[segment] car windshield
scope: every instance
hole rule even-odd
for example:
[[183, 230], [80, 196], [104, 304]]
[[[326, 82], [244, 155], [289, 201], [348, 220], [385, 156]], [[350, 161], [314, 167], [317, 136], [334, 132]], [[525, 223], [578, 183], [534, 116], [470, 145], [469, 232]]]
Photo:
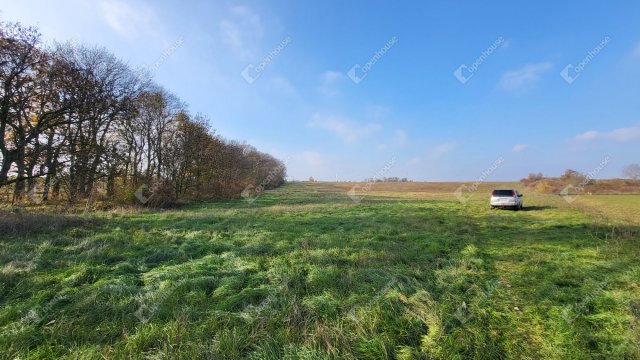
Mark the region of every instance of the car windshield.
[[494, 190], [492, 194], [494, 196], [506, 196], [511, 197], [515, 195], [513, 190]]

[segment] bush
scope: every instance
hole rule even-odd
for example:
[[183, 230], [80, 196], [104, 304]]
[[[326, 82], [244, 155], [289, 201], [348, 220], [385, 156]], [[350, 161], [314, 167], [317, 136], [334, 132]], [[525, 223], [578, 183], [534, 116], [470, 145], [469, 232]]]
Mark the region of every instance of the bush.
[[526, 186], [529, 186], [540, 180], [544, 179], [544, 175], [541, 173], [530, 173], [527, 178], [524, 178], [520, 180], [521, 183]]
[[568, 181], [572, 183], [584, 181], [587, 177], [587, 176], [577, 171], [571, 169], [567, 169], [563, 175], [560, 178], [565, 181]]
[[114, 199], [115, 204], [122, 205], [128, 205], [138, 203], [135, 195], [136, 189], [131, 185], [128, 185], [120, 187], [116, 187], [116, 190], [113, 201]]
[[539, 193], [555, 193], [556, 191], [556, 187], [555, 187], [548, 181], [540, 181], [535, 183], [534, 187], [534, 191], [538, 192]]
[[158, 208], [162, 208], [173, 207], [177, 205], [177, 199], [176, 192], [173, 186], [170, 182], [166, 181], [157, 181], [153, 186], [150, 191], [150, 196], [147, 201], [145, 205], [152, 207]]

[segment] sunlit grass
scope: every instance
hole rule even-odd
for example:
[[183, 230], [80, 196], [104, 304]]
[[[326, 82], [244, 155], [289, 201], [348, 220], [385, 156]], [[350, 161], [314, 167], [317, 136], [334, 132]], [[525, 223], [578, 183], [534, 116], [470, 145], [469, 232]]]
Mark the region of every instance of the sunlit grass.
[[367, 195], [359, 205], [350, 200], [341, 184], [292, 184], [260, 196], [252, 205], [242, 200], [200, 204], [177, 210], [141, 213], [113, 212], [93, 215], [100, 221], [68, 224], [51, 232], [43, 228], [31, 234], [3, 236], [0, 245], [0, 353], [3, 358], [85, 357], [90, 358], [154, 357], [279, 359], [284, 358], [400, 358], [404, 359], [451, 358], [639, 358], [640, 266], [639, 229], [630, 221], [610, 225], [608, 219], [554, 196], [525, 193], [526, 212], [488, 210], [484, 187], [464, 206], [441, 186], [437, 196], [413, 196], [388, 185]]

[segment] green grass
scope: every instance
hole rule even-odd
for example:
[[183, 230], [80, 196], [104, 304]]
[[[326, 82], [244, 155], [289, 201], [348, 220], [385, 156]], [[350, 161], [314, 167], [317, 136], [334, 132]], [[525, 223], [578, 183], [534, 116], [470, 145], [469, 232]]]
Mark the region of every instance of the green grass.
[[633, 196], [623, 195], [593, 195], [591, 196], [585, 195], [576, 197], [575, 203], [581, 206], [588, 207], [591, 212], [595, 212], [610, 218], [614, 220], [618, 220], [624, 223], [632, 223], [640, 226], [640, 195]]
[[478, 196], [464, 206], [451, 197], [411, 198], [402, 193], [372, 194], [356, 205], [342, 191], [330, 184], [291, 184], [263, 195], [251, 206], [242, 200], [210, 203], [164, 212], [95, 214], [96, 221], [72, 223], [52, 231], [45, 229], [23, 235], [3, 235], [0, 241], [0, 358], [130, 358], [379, 359], [523, 358], [530, 359], [625, 359], [640, 358], [640, 231], [634, 221], [612, 221], [584, 207], [566, 203], [556, 196], [525, 194], [528, 211], [517, 212], [489, 210], [485, 198]]

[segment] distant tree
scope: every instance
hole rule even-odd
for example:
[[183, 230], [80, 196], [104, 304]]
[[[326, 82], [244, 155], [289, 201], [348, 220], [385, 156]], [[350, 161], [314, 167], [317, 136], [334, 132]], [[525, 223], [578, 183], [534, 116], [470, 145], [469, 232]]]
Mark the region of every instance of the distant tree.
[[315, 182], [316, 181], [313, 176], [310, 176], [308, 180], [310, 182]]
[[576, 170], [568, 169], [563, 173], [564, 174], [560, 177], [564, 179], [570, 179], [583, 178], [586, 176]]
[[634, 180], [639, 180], [640, 178], [640, 164], [635, 163], [637, 164], [631, 164], [627, 166], [623, 169], [623, 174], [624, 176]]
[[542, 180], [544, 177], [545, 176], [541, 173], [530, 173], [527, 178], [524, 178], [519, 181], [524, 184], [526, 186], [530, 185], [536, 182], [537, 181]]

